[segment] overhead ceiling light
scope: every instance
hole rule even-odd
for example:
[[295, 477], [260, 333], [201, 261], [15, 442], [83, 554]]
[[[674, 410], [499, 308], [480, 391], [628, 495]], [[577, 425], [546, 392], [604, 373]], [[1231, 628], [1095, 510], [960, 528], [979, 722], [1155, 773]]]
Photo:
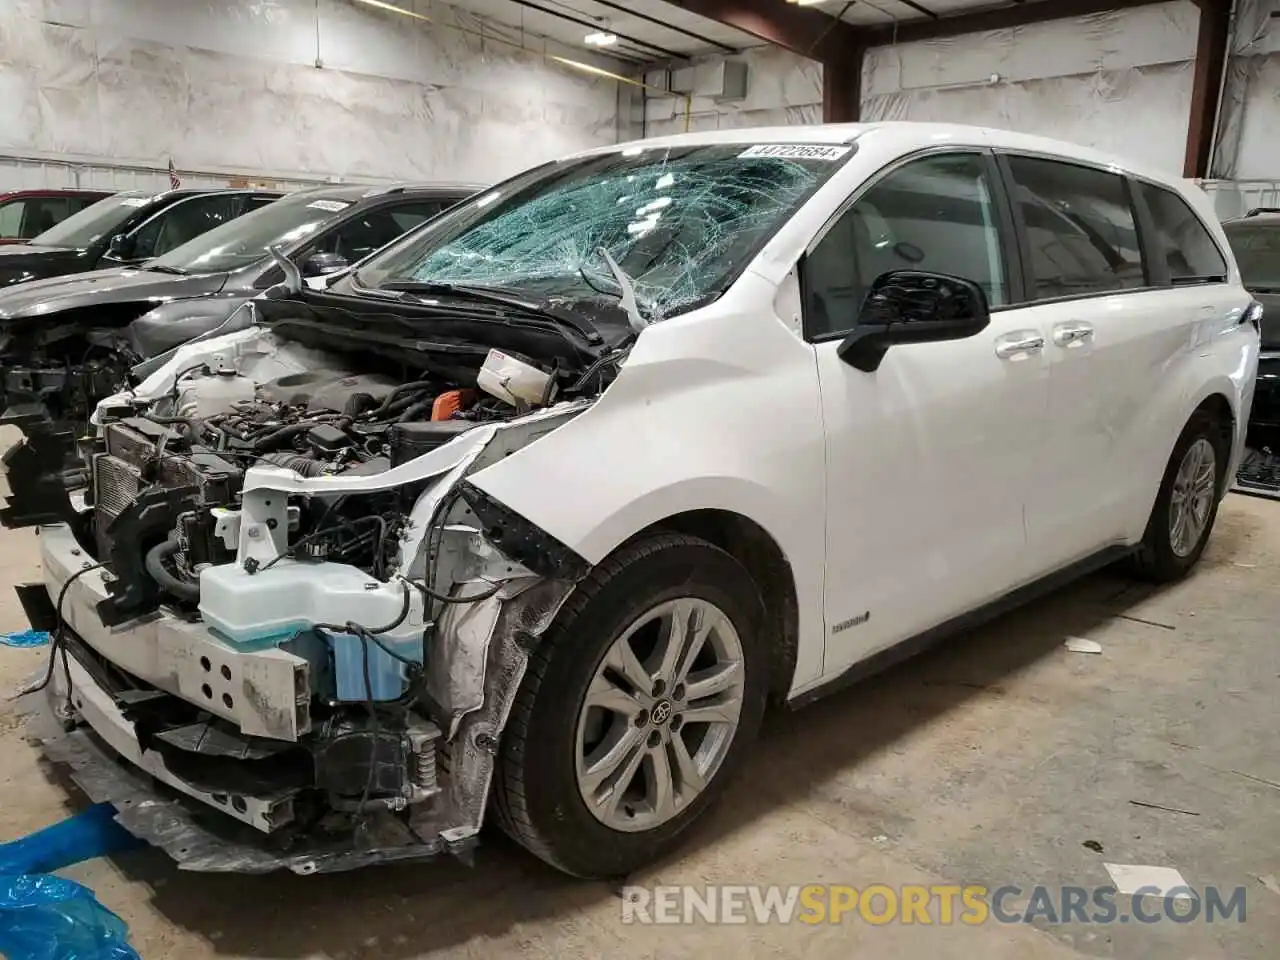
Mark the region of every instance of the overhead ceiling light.
[[827, 1], [825, 0], [787, 0], [788, 3], [799, 6], [811, 6], [818, 5]]
[[429, 23], [433, 22], [430, 18], [409, 9], [404, 8], [382, 0], [357, 0], [357, 2], [386, 11], [400, 14]]
[[598, 31], [589, 34], [584, 37], [584, 41], [587, 45], [603, 47], [612, 45], [618, 43], [618, 38], [615, 34], [602, 31]]

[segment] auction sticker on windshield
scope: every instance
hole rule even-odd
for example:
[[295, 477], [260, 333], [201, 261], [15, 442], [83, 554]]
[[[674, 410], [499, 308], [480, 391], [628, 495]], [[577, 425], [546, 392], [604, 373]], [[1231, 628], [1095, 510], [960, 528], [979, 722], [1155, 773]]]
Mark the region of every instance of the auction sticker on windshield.
[[340, 212], [351, 204], [341, 201], [319, 199], [307, 204], [307, 208], [317, 209], [328, 212]]
[[807, 145], [759, 144], [750, 147], [740, 154], [738, 158], [766, 158], [829, 161], [837, 160], [848, 154], [852, 147], [844, 146], [811, 144]]

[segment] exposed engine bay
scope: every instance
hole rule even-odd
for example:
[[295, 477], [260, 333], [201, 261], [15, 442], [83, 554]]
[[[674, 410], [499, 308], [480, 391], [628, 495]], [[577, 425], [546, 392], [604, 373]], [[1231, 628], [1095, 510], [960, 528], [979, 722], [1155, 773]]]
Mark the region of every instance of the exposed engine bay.
[[[479, 827], [493, 765], [493, 747], [523, 672], [527, 644], [546, 627], [587, 567], [580, 557], [468, 483], [467, 475], [513, 453], [587, 409], [626, 355], [626, 342], [604, 345], [570, 366], [559, 347], [540, 358], [486, 345], [415, 342], [415, 355], [389, 343], [340, 351], [309, 322], [293, 331], [257, 326], [183, 347], [137, 386], [102, 401], [93, 416], [97, 435], [78, 441], [86, 481], [62, 526], [42, 528], [53, 654], [45, 684], [65, 723], [101, 741], [188, 799], [165, 810], [185, 825], [178, 835], [151, 822], [134, 829], [194, 870], [332, 870], [468, 847]], [[191, 797], [228, 815], [220, 826], [188, 810]], [[251, 828], [248, 839], [225, 828]]]
[[[204, 364], [183, 374], [168, 397], [144, 411], [106, 407], [100, 440], [88, 455], [90, 470], [87, 503], [94, 507], [93, 534], [99, 557], [108, 558], [116, 575], [113, 591], [118, 600], [108, 622], [136, 615], [163, 597], [172, 602], [199, 601], [199, 573], [207, 565], [232, 562], [236, 550], [216, 533], [217, 520], [211, 509], [234, 503], [240, 493], [245, 471], [253, 465], [275, 466], [308, 477], [374, 475], [421, 456], [482, 423], [503, 420], [517, 414], [517, 406], [474, 388], [459, 388], [432, 378], [401, 382], [391, 375], [325, 367], [279, 377], [259, 385], [230, 369], [213, 369]], [[297, 548], [306, 559], [348, 563], [384, 580], [393, 549], [418, 491], [401, 489], [373, 503], [336, 501], [312, 503], [291, 522], [306, 538]], [[536, 369], [500, 354], [507, 365], [519, 365], [536, 378]]]

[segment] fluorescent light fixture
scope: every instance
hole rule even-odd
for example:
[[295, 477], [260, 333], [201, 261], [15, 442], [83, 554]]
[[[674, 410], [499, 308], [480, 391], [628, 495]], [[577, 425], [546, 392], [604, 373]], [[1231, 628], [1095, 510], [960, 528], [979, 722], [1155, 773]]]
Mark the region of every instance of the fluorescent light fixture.
[[618, 42], [618, 38], [615, 34], [602, 31], [598, 31], [586, 35], [583, 42], [588, 45], [601, 47], [610, 46]]
[[787, 0], [788, 3], [799, 6], [815, 6], [827, 1], [825, 0]]
[[368, 6], [403, 15], [429, 23], [433, 22], [430, 18], [414, 11], [400, 7], [382, 0], [356, 0], [356, 2], [362, 3]]

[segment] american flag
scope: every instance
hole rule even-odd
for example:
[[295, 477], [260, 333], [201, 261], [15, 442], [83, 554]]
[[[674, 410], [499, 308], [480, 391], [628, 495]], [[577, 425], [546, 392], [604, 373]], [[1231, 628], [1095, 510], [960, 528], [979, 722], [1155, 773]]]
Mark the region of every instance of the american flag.
[[178, 175], [172, 157], [170, 157], [168, 163], [168, 174], [171, 189], [178, 189], [181, 185], [181, 180]]

